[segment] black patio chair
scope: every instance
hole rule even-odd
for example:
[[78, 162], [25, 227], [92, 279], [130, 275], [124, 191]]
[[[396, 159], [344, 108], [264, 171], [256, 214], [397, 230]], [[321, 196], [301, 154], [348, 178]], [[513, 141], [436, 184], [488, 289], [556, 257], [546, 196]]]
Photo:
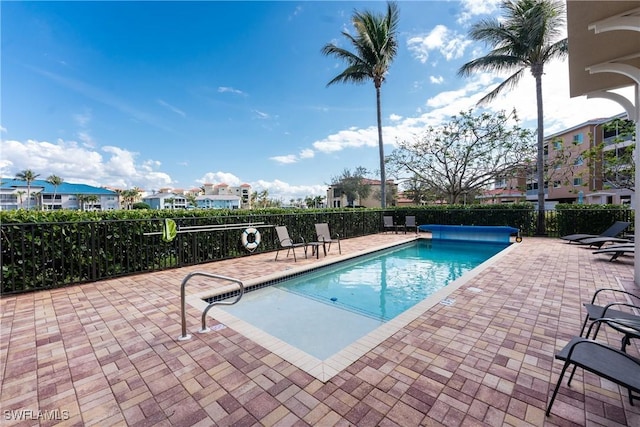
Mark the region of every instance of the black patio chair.
[[[632, 310], [636, 310], [640, 314], [640, 296], [634, 294], [625, 290], [609, 288], [599, 288], [594, 294], [590, 303], [585, 303], [584, 306], [587, 313], [580, 332], [580, 336], [582, 337], [589, 321], [593, 321], [603, 318], [611, 318], [627, 320], [634, 322], [640, 322], [640, 315], [633, 313]], [[617, 324], [611, 324], [607, 323], [607, 325], [623, 334], [621, 350], [625, 350], [631, 339], [636, 339], [640, 338], [640, 332], [634, 329], [621, 326]], [[637, 305], [630, 304], [626, 301], [612, 301], [605, 305], [600, 305], [596, 303], [598, 296], [603, 292], [611, 293], [617, 296], [628, 296], [633, 301], [637, 301]], [[600, 329], [602, 322], [596, 324], [592, 339], [595, 339]], [[589, 338], [590, 332], [586, 332], [585, 338]], [[618, 308], [624, 308], [620, 311]], [[589, 331], [592, 331], [590, 326]]]
[[[633, 405], [633, 401], [640, 398], [632, 393], [640, 393], [640, 360], [622, 351], [591, 339], [580, 337], [575, 337], [554, 357], [565, 362], [546, 410], [546, 415], [548, 417], [565, 373], [569, 366], [573, 365], [573, 369], [567, 382], [568, 388], [578, 367], [620, 385], [628, 390], [630, 404]], [[633, 328], [640, 334], [640, 322], [633, 322], [628, 320], [614, 319], [596, 319], [589, 328], [587, 335], [589, 335], [594, 324], [606, 323], [610, 325], [616, 324], [620, 327]]]

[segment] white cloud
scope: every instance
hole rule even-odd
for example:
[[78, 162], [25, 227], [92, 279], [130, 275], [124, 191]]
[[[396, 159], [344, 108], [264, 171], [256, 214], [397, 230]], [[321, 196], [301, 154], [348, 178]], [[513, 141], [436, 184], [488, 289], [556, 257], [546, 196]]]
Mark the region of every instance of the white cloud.
[[246, 96], [248, 95], [244, 92], [240, 90], [236, 89], [232, 87], [227, 87], [221, 86], [219, 87], [218, 88], [218, 92], [221, 93], [231, 93], [244, 96]]
[[445, 81], [444, 80], [443, 76], [430, 76], [429, 78], [431, 83], [434, 84], [441, 84]]
[[469, 20], [478, 15], [493, 15], [499, 7], [502, 0], [461, 0], [461, 8], [462, 10], [457, 20], [459, 24], [467, 23]]
[[276, 156], [270, 157], [270, 159], [276, 161], [274, 162], [285, 164], [289, 164], [296, 163], [298, 160], [296, 155], [291, 154], [289, 155]]
[[301, 159], [305, 159], [312, 158], [315, 156], [315, 152], [311, 149], [303, 149], [302, 151], [301, 149], [300, 155], [299, 155]]
[[269, 119], [272, 117], [267, 113], [265, 113], [258, 110], [253, 110], [253, 113], [255, 113], [255, 117], [259, 119]]
[[268, 197], [271, 199], [280, 200], [286, 204], [292, 199], [304, 198], [308, 196], [326, 196], [327, 185], [291, 185], [285, 182], [278, 180], [269, 181], [263, 180], [259, 180], [254, 182], [249, 183], [252, 187], [252, 191], [260, 192], [266, 190], [268, 191]]
[[137, 154], [118, 147], [108, 146], [102, 148], [103, 155], [95, 149], [79, 144], [75, 141], [69, 141], [59, 140], [55, 143], [44, 141], [29, 140], [25, 142], [13, 140], [0, 141], [0, 147], [3, 154], [2, 174], [10, 177], [21, 170], [30, 169], [45, 178], [51, 174], [56, 174], [68, 182], [81, 183], [98, 186], [110, 186], [124, 188], [131, 188], [135, 186], [142, 188], [157, 188], [170, 185], [173, 181], [169, 175], [155, 169], [160, 165], [154, 161], [148, 161], [142, 164], [136, 163]]
[[304, 198], [308, 196], [326, 195], [327, 186], [323, 184], [321, 185], [292, 185], [277, 179], [272, 181], [263, 180], [259, 180], [252, 182], [243, 181], [234, 174], [226, 172], [219, 171], [206, 173], [201, 179], [197, 180], [200, 184], [208, 183], [217, 184], [225, 183], [231, 186], [239, 186], [246, 182], [252, 187], [251, 191], [254, 192], [268, 191], [270, 199], [280, 200], [287, 204], [292, 199]]
[[233, 186], [238, 186], [243, 183], [240, 178], [235, 175], [231, 173], [219, 171], [217, 172], [209, 172], [205, 174], [202, 178], [196, 181], [202, 184], [208, 183], [215, 184], [220, 184], [224, 183]]
[[5, 127], [1, 126], [0, 127], [0, 132], [2, 133], [6, 133], [7, 131], [7, 129]]
[[471, 44], [471, 41], [460, 35], [456, 32], [449, 29], [443, 25], [436, 25], [427, 35], [419, 35], [411, 37], [407, 42], [408, 49], [413, 55], [417, 59], [422, 63], [426, 63], [429, 58], [430, 51], [438, 50], [447, 61], [459, 58], [463, 56], [465, 48]]
[[183, 117], [187, 117], [185, 112], [170, 104], [161, 99], [156, 100], [160, 105], [177, 114]]
[[402, 118], [402, 116], [395, 114], [391, 114], [389, 117], [390, 120], [394, 122], [400, 121]]

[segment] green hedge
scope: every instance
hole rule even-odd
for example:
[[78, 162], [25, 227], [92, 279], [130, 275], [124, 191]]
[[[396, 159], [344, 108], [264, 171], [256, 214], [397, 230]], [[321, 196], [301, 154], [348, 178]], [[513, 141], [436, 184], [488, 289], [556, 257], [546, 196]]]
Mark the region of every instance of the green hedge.
[[[408, 207], [383, 209], [257, 209], [245, 211], [216, 210], [139, 210], [98, 212], [56, 211], [43, 212], [22, 210], [0, 212], [2, 288], [0, 294], [11, 294], [53, 288], [125, 275], [210, 262], [218, 260], [252, 255], [239, 243], [242, 229], [179, 234], [172, 242], [163, 242], [160, 233], [164, 218], [173, 218], [180, 227], [257, 222], [273, 225], [286, 225], [291, 236], [297, 239], [301, 236], [308, 241], [315, 240], [315, 223], [328, 222], [332, 232], [344, 239], [382, 232], [382, 215], [393, 215], [397, 224], [403, 224], [406, 215], [415, 215], [417, 224], [486, 225], [507, 225], [521, 229], [523, 236], [531, 236], [535, 231], [535, 211], [532, 204], [514, 205], [475, 205]], [[633, 220], [633, 210], [617, 207], [595, 208], [573, 205], [568, 205], [547, 213], [548, 233], [553, 236], [582, 232], [599, 232], [616, 220]], [[275, 229], [267, 227], [259, 228], [262, 240], [255, 253], [277, 250]]]

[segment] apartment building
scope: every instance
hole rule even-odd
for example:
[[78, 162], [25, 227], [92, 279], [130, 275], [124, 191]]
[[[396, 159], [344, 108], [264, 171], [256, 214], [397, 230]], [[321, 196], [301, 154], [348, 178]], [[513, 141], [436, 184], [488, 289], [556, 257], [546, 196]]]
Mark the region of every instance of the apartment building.
[[32, 209], [45, 210], [69, 209], [74, 210], [108, 210], [119, 209], [120, 204], [118, 193], [109, 189], [82, 184], [64, 182], [56, 187], [45, 180], [33, 180], [28, 186], [26, 181], [9, 178], [0, 178], [0, 210]]
[[[617, 128], [611, 128], [605, 125], [617, 119], [623, 119], [625, 115], [621, 114], [608, 118], [591, 120], [545, 137], [545, 163], [547, 167], [547, 180], [544, 184], [545, 204], [550, 209], [558, 203], [601, 204], [631, 204], [633, 191], [623, 187], [603, 176], [603, 165], [606, 155], [591, 162], [585, 152], [602, 144], [604, 153], [620, 153], [635, 142], [631, 136], [626, 136]], [[493, 188], [482, 193], [478, 198], [483, 203], [506, 203], [525, 200], [536, 204], [538, 197], [538, 183], [535, 165], [524, 165], [519, 169], [497, 178]]]
[[248, 184], [243, 184], [237, 187], [231, 186], [225, 183], [216, 184], [206, 183], [202, 186], [204, 194], [197, 196], [198, 207], [209, 208], [245, 209], [251, 209], [251, 191], [252, 187]]

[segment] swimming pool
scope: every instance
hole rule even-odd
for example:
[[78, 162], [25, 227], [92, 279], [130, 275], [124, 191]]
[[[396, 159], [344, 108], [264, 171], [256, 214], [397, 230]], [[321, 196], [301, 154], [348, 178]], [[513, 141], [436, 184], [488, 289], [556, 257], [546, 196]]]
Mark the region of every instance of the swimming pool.
[[315, 270], [246, 294], [238, 304], [217, 308], [214, 317], [322, 380], [325, 381], [365, 352], [431, 307], [441, 301], [452, 283], [504, 249], [509, 244], [453, 241], [436, 241], [420, 238], [407, 244], [393, 247]]

